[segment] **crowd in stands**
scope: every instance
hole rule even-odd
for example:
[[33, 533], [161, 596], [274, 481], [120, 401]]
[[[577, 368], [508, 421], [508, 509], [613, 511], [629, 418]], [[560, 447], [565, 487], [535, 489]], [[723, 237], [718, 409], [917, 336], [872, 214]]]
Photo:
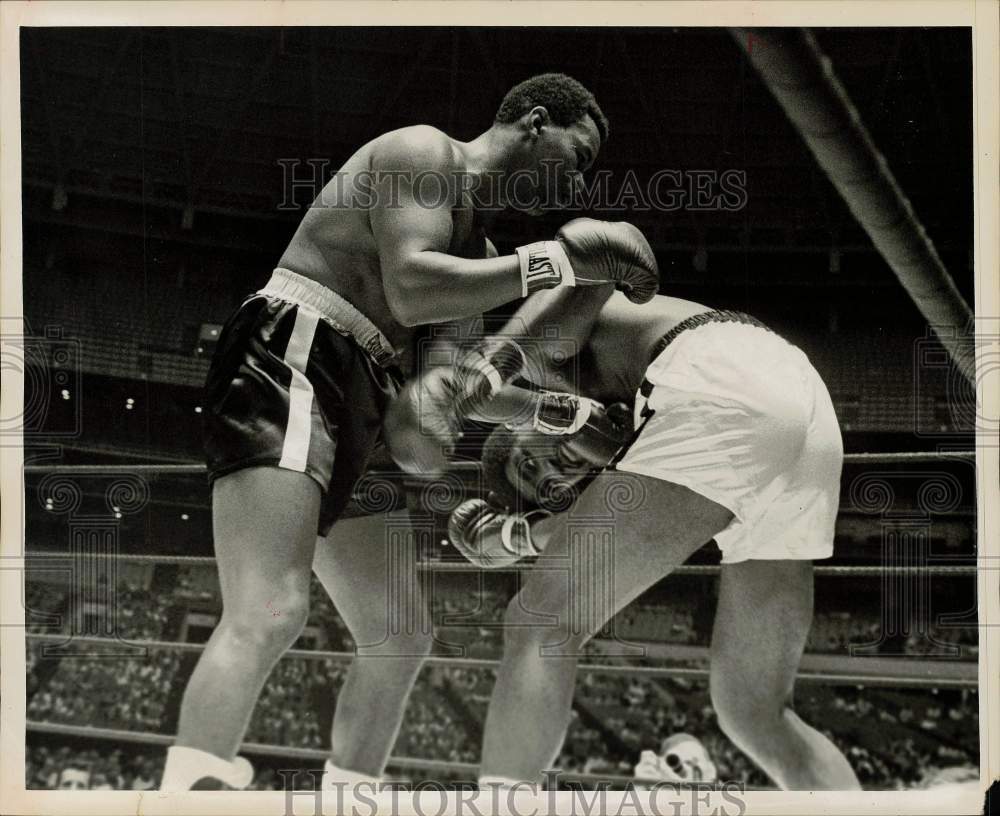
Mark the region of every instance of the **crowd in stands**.
[[[480, 748], [471, 731], [450, 706], [437, 687], [437, 679], [431, 676], [430, 683], [419, 684], [411, 694], [401, 730], [394, 751], [395, 755], [409, 757], [431, 758], [456, 762], [477, 762]], [[438, 673], [432, 669], [432, 674]]]
[[328, 729], [322, 729], [318, 712], [324, 704], [333, 700], [344, 679], [345, 665], [329, 659], [321, 660], [287, 659], [279, 662], [269, 677], [253, 713], [246, 737], [246, 741], [319, 749], [329, 741]]
[[103, 655], [62, 657], [57, 672], [31, 697], [27, 707], [27, 718], [32, 720], [156, 732], [161, 730], [168, 697], [175, 686], [181, 656], [175, 652], [153, 652], [142, 658]]
[[162, 774], [163, 762], [162, 749], [130, 745], [112, 750], [84, 749], [66, 745], [56, 747], [46, 744], [28, 745], [26, 753], [26, 787], [33, 789], [48, 789], [71, 788], [73, 778], [78, 778], [80, 774], [66, 774], [66, 770], [75, 770], [82, 773], [87, 788], [94, 790], [148, 790], [155, 789]]
[[[816, 612], [806, 646], [807, 652], [849, 654], [852, 647], [869, 646], [882, 643], [885, 624], [878, 609], [858, 611]], [[978, 655], [978, 627], [965, 621], [963, 625], [951, 625], [932, 623], [921, 629], [916, 626], [909, 627], [901, 644], [902, 653], [913, 656], [931, 655], [952, 657], [974, 661]]]
[[29, 632], [38, 633], [57, 631], [64, 623], [61, 613], [66, 603], [67, 593], [65, 589], [59, 585], [45, 582], [30, 582], [26, 583], [24, 596], [25, 624]]
[[[91, 645], [77, 646], [70, 640], [63, 646], [32, 644], [31, 670], [37, 669], [39, 659], [58, 661], [55, 670], [41, 687], [36, 687], [27, 704], [27, 718], [45, 721], [159, 732], [168, 699], [176, 683], [181, 657], [179, 652], [139, 649], [112, 642], [105, 650]], [[97, 608], [94, 614], [123, 640], [161, 639], [174, 599], [123, 582], [117, 589], [117, 603]]]
[[[943, 768], [977, 764], [977, 697], [972, 691], [950, 692], [940, 705], [924, 705], [915, 694], [912, 703], [891, 713], [892, 705], [841, 688], [820, 695], [802, 694], [798, 707], [804, 716], [819, 724], [825, 707], [826, 721], [835, 727], [821, 729], [844, 750], [866, 789], [905, 789], [916, 786]], [[629, 776], [640, 750], [657, 746], [663, 735], [682, 731], [698, 735], [718, 769], [719, 779], [743, 783], [750, 787], [768, 786], [768, 779], [719, 732], [704, 684], [670, 680], [665, 699], [674, 699], [677, 706], [642, 708], [633, 680], [607, 676], [592, 686], [582, 678], [566, 741], [557, 764], [563, 771]], [[417, 687], [393, 755], [475, 763], [478, 758], [478, 745], [447, 705], [433, 698], [428, 689]], [[162, 760], [158, 754], [132, 756], [131, 748], [107, 754], [40, 747], [29, 752], [28, 780], [36, 787], [53, 788], [59, 783], [55, 770], [72, 765], [90, 769], [91, 779], [105, 778], [116, 788], [146, 789], [150, 780], [158, 777]], [[602, 710], [588, 692], [599, 687], [599, 695], [610, 695], [619, 683], [626, 698], [637, 702], [637, 713], [646, 715], [645, 727], [640, 729], [641, 718], [626, 722], [612, 714], [597, 727], [587, 726], [585, 718]], [[260, 790], [280, 787], [280, 779], [263, 767], [253, 787]], [[467, 669], [446, 669], [451, 682], [470, 689]], [[615, 733], [625, 744], [624, 748], [608, 742], [608, 732]], [[284, 744], [299, 747], [320, 747], [296, 742], [291, 735]], [[307, 777], [303, 774], [296, 784], [303, 788]]]
[[[977, 763], [978, 754], [978, 698], [974, 691], [832, 688], [810, 683], [797, 690], [797, 708], [844, 748], [866, 787], [911, 788], [938, 768]], [[709, 751], [721, 779], [766, 787], [770, 782], [719, 731], [705, 681], [580, 672], [572, 717], [559, 764], [565, 771], [629, 775], [641, 751], [658, 745], [665, 735], [681, 732], [696, 734]], [[28, 720], [173, 734], [181, 692], [194, 655], [163, 649], [150, 649], [139, 654], [99, 655], [86, 648], [64, 655], [41, 652], [52, 644], [28, 642]], [[495, 677], [493, 669], [433, 666], [425, 668], [411, 698], [393, 756], [476, 763], [479, 757], [482, 724]], [[329, 726], [347, 664], [332, 658], [316, 660], [290, 657], [281, 661], [268, 679], [247, 731], [247, 741], [320, 750], [329, 743]], [[440, 653], [464, 645], [466, 656], [497, 657], [502, 647], [501, 620], [508, 596], [500, 591], [456, 592], [437, 593], [433, 609]], [[160, 749], [148, 748], [133, 756], [130, 748], [103, 754], [50, 745], [32, 748], [27, 779], [37, 787], [58, 787], [60, 769], [74, 763], [87, 768], [91, 784], [140, 789], [159, 776]], [[123, 582], [118, 591], [117, 630], [127, 639], [175, 639], [178, 604], [203, 595], [181, 579], [176, 592], [158, 593]], [[615, 622], [615, 634], [628, 641], [707, 645], [688, 607], [650, 600], [625, 611]], [[846, 654], [851, 645], [876, 642], [882, 623], [876, 612], [818, 612], [807, 651]], [[322, 589], [315, 586], [310, 624], [323, 632], [321, 648], [350, 652], [354, 643]], [[964, 646], [963, 657], [974, 656], [974, 627], [937, 628], [933, 637]], [[65, 596], [29, 585], [28, 606], [65, 610]], [[928, 638], [922, 633], [905, 641], [910, 654], [926, 653]], [[268, 770], [258, 777], [255, 788], [280, 787], [281, 780]], [[38, 672], [50, 659], [49, 672]], [[601, 662], [595, 654], [585, 662]]]

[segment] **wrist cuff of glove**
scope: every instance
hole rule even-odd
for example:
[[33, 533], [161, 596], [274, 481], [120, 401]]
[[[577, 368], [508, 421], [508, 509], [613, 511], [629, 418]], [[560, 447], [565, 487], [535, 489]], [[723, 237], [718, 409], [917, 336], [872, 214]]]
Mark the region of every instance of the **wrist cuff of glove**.
[[558, 241], [541, 241], [519, 247], [515, 250], [519, 259], [522, 284], [522, 298], [537, 291], [561, 285], [575, 286], [575, 276], [571, 265], [563, 247]]
[[502, 545], [506, 550], [519, 558], [536, 556], [540, 553], [533, 541], [531, 529], [531, 522], [550, 516], [548, 512], [541, 510], [537, 510], [524, 514], [510, 514], [505, 517], [500, 532], [500, 537]]
[[533, 429], [545, 435], [563, 435], [574, 434], [581, 430], [590, 418], [593, 408], [600, 404], [588, 398], [566, 393], [545, 392], [537, 402], [533, 419]]
[[525, 361], [523, 352], [514, 340], [504, 339], [494, 342], [487, 341], [480, 343], [461, 357], [456, 367], [458, 375], [458, 388], [461, 399], [470, 403], [466, 408], [474, 408], [489, 400], [508, 382], [518, 375], [523, 368]]

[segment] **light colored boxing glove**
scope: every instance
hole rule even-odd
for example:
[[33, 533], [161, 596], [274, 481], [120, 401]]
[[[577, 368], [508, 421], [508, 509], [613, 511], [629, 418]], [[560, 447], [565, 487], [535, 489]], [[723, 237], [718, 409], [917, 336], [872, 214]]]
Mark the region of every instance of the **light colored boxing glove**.
[[444, 472], [461, 432], [461, 424], [456, 409], [458, 402], [458, 390], [454, 370], [450, 367], [432, 368], [405, 385], [388, 409], [384, 426], [387, 449], [395, 462], [407, 473], [431, 474]]
[[524, 352], [517, 342], [510, 338], [495, 338], [482, 341], [461, 355], [455, 363], [456, 381], [460, 402], [457, 409], [461, 415], [467, 417], [481, 410], [500, 390], [507, 383], [520, 374], [526, 363]]
[[525, 513], [505, 513], [497, 510], [484, 500], [476, 498], [465, 501], [453, 510], [449, 518], [448, 528], [450, 541], [465, 558], [477, 566], [493, 569], [511, 565], [525, 557], [538, 555], [539, 551], [532, 538], [531, 526], [552, 514], [542, 510], [536, 510]]
[[658, 293], [659, 273], [654, 253], [640, 230], [627, 222], [609, 222], [579, 217], [569, 222], [558, 230], [555, 240], [538, 242], [517, 248], [522, 280], [522, 296], [526, 297], [537, 291], [558, 286], [584, 286], [611, 283], [635, 303], [646, 303]]
[[461, 356], [454, 366], [444, 366], [430, 369], [406, 385], [390, 406], [385, 419], [386, 444], [391, 456], [404, 471], [428, 475], [443, 472], [461, 434], [462, 421], [478, 412], [503, 386], [520, 372], [524, 364], [523, 352], [515, 341], [504, 338], [482, 343]]

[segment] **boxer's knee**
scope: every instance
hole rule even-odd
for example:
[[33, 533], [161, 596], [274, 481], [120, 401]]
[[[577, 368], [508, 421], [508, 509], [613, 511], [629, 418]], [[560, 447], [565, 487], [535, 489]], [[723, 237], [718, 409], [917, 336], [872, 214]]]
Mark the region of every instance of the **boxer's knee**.
[[505, 649], [519, 651], [527, 650], [538, 651], [544, 647], [547, 654], [554, 650], [563, 651], [569, 654], [583, 646], [587, 639], [584, 633], [574, 631], [568, 611], [564, 609], [529, 608], [520, 596], [515, 596], [507, 606], [504, 616]]
[[221, 636], [226, 638], [234, 648], [245, 649], [266, 657], [279, 656], [294, 644], [306, 625], [309, 612], [309, 595], [301, 592], [293, 592], [262, 600], [259, 609], [242, 606], [237, 609], [225, 609], [220, 624]]

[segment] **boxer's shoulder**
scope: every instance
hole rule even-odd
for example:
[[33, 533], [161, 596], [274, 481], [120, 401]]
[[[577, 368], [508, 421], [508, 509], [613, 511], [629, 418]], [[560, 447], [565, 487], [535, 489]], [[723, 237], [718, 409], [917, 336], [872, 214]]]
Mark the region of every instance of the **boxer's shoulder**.
[[455, 143], [446, 133], [432, 126], [426, 125], [414, 125], [386, 133], [377, 140], [373, 154], [373, 161], [377, 169], [406, 170], [412, 169], [445, 172], [461, 169], [462, 156]]

